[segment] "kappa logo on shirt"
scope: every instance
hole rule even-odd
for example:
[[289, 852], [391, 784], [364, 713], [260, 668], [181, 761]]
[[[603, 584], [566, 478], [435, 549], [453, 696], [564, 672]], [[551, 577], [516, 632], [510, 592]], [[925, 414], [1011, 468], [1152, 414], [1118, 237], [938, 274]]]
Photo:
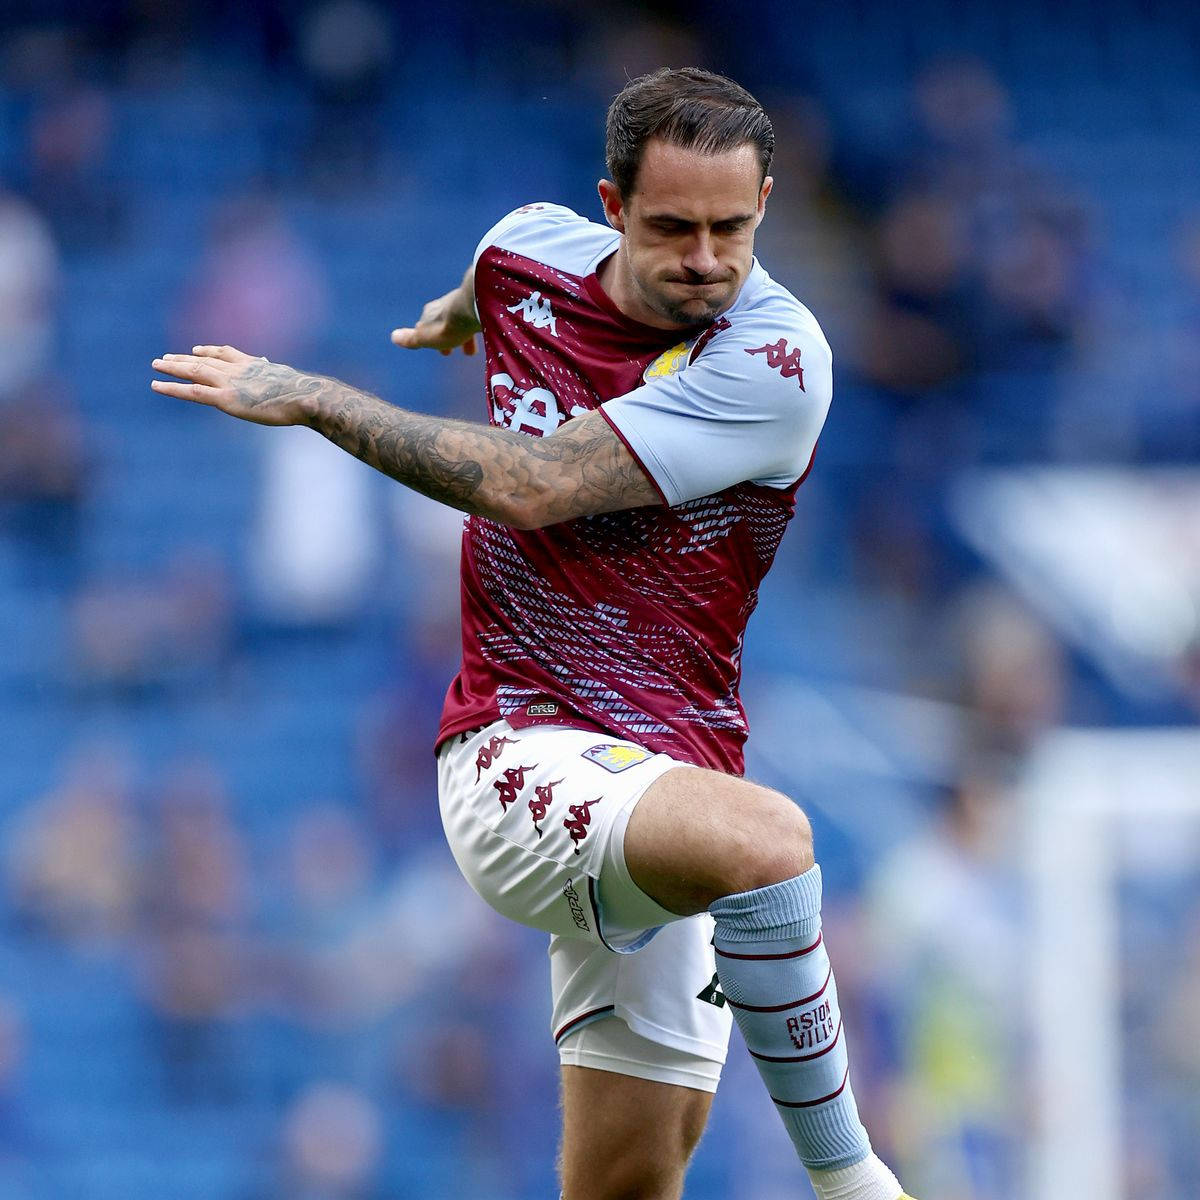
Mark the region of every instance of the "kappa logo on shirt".
[[783, 378], [796, 378], [801, 391], [805, 391], [803, 379], [803, 369], [800, 362], [802, 352], [798, 349], [789, 349], [785, 339], [781, 336], [775, 343], [767, 343], [760, 347], [752, 349], [745, 349], [745, 353], [752, 355], [765, 354], [768, 367], [779, 371]]
[[523, 320], [537, 329], [548, 328], [553, 336], [558, 337], [556, 318], [549, 300], [544, 298], [539, 290], [535, 290], [530, 295], [507, 309], [509, 313], [515, 314], [519, 312]]
[[589, 748], [581, 756], [595, 763], [611, 773], [618, 773], [645, 761], [654, 756], [651, 752], [640, 747], [618, 744], [600, 744]]

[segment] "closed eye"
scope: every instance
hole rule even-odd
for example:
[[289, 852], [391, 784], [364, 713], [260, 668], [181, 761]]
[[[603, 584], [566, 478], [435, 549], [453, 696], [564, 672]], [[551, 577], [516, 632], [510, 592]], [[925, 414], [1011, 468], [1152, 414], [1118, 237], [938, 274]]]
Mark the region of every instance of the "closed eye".
[[[691, 233], [698, 227], [695, 223], [682, 220], [660, 217], [649, 221], [650, 225], [657, 231], [666, 235], [679, 235]], [[734, 234], [746, 228], [753, 218], [749, 216], [741, 216], [714, 223], [712, 227], [713, 233], [719, 236]]]

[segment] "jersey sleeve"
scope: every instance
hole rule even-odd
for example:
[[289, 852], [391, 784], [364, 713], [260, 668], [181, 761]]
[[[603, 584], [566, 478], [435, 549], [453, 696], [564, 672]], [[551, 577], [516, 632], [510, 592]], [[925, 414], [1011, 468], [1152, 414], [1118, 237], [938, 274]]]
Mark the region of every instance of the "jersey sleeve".
[[657, 379], [603, 404], [600, 410], [646, 472], [669, 506], [707, 495], [745, 481], [786, 489], [804, 475], [810, 463], [832, 398], [832, 355], [819, 329], [765, 318], [719, 332], [689, 365], [668, 378]]
[[[522, 206], [504, 216], [486, 232], [477, 245], [472, 260], [473, 267], [478, 268], [480, 258], [490, 247], [502, 245], [508, 248], [519, 246], [531, 233], [535, 236], [549, 225], [577, 224], [582, 220], [574, 211], [564, 206], [547, 202], [534, 202]], [[477, 320], [479, 316], [478, 298], [474, 293], [472, 297]]]
[[477, 245], [472, 262], [477, 265], [480, 257], [489, 247], [508, 242], [510, 234], [527, 224], [543, 225], [547, 223], [578, 222], [580, 217], [567, 207], [547, 202], [535, 202], [523, 206], [507, 214], [487, 231]]

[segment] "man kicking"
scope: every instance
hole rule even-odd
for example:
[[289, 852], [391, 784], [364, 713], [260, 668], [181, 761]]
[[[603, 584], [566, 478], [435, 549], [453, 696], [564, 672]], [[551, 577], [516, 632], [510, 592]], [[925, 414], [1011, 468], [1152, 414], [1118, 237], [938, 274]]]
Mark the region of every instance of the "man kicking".
[[738, 695], [742, 635], [812, 459], [832, 394], [831, 352], [813, 315], [755, 262], [752, 244], [770, 192], [774, 131], [759, 103], [731, 80], [695, 69], [661, 70], [628, 83], [609, 108], [602, 226], [551, 203], [529, 203], [487, 232], [459, 288], [426, 305], [416, 325], [392, 333], [398, 346], [473, 353], [483, 332], [488, 426], [408, 412], [342, 383], [214, 345], [156, 360], [155, 390], [263, 424], [308, 425], [376, 469], [465, 513], [462, 556], [463, 663], [447, 695], [438, 740], [439, 795], [446, 836], [465, 877], [499, 912], [549, 933], [555, 1034], [563, 1069], [562, 1187], [565, 1200], [676, 1200], [721, 1073], [732, 1012], [820, 1200], [899, 1200], [901, 1186], [872, 1150], [855, 1104], [835, 983], [821, 932], [821, 877], [806, 816], [790, 798], [741, 779], [747, 724]]

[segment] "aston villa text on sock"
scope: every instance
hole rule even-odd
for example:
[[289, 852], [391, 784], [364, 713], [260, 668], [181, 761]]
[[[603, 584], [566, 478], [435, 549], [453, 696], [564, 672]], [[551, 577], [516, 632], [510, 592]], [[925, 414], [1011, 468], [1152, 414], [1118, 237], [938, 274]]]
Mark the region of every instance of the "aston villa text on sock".
[[799, 1050], [813, 1049], [833, 1038], [836, 1032], [836, 1027], [830, 1002], [824, 1000], [819, 1006], [812, 1010], [787, 1019], [787, 1030], [793, 1044]]

